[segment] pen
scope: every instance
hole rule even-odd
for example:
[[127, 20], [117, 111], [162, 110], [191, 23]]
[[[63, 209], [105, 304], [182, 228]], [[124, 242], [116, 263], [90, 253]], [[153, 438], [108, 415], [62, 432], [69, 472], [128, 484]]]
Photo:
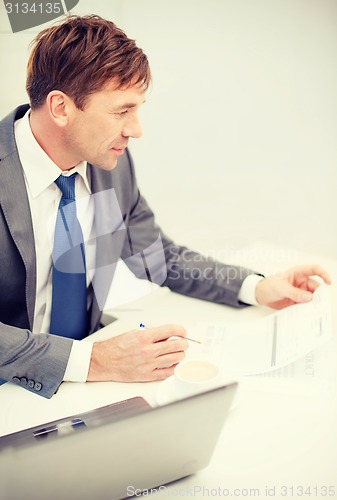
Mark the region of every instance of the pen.
[[[182, 337], [185, 339], [189, 341], [196, 342], [194, 343], [202, 344], [202, 342], [198, 340], [187, 337]], [[140, 323], [139, 327], [142, 328], [146, 328], [145, 324], [144, 323]], [[149, 327], [147, 328], [152, 328], [150, 327]]]

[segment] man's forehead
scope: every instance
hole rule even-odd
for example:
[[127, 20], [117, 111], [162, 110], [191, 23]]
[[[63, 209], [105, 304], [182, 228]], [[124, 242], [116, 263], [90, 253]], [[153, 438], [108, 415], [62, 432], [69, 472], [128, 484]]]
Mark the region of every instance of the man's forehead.
[[145, 92], [145, 88], [143, 83], [137, 81], [137, 79], [134, 79], [129, 82], [125, 84], [121, 84], [120, 80], [119, 79], [115, 77], [110, 79], [106, 81], [102, 88], [111, 91], [122, 91], [122, 92], [130, 90], [132, 91], [142, 93], [140, 92]]
[[143, 103], [145, 99], [145, 90], [143, 85], [139, 84], [131, 84], [125, 87], [118, 87], [116, 81], [108, 81], [99, 93], [108, 97], [113, 98], [113, 101], [118, 105], [123, 103], [126, 105], [132, 106]]

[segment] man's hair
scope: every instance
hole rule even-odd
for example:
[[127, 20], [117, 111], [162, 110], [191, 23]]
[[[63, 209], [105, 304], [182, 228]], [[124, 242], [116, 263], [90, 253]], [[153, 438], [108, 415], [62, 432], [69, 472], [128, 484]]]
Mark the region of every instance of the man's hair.
[[88, 97], [95, 92], [100, 91], [109, 80], [114, 79], [116, 83], [116, 89], [122, 89], [135, 84], [143, 85], [145, 91], [150, 83], [151, 77], [148, 59], [141, 49], [137, 47], [136, 42], [130, 38], [112, 22], [95, 15], [82, 16], [75, 16], [71, 15], [59, 24], [48, 28], [40, 32], [33, 42], [33, 49], [28, 62], [26, 86], [32, 109], [42, 107], [50, 91], [59, 90], [68, 95], [79, 109], [83, 110]]

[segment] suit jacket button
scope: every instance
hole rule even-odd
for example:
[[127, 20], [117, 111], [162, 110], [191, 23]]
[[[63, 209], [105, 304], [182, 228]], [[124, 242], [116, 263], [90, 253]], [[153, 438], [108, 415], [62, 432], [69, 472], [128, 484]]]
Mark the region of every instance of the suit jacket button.
[[15, 376], [12, 378], [12, 381], [15, 383], [21, 383], [21, 379], [19, 377]]
[[34, 390], [38, 392], [42, 389], [42, 384], [40, 382], [36, 382], [34, 386]]
[[27, 386], [32, 389], [33, 389], [35, 384], [35, 381], [30, 379], [29, 381], [28, 379]]
[[20, 381], [22, 385], [27, 385], [27, 383], [28, 381], [26, 377], [21, 377]]

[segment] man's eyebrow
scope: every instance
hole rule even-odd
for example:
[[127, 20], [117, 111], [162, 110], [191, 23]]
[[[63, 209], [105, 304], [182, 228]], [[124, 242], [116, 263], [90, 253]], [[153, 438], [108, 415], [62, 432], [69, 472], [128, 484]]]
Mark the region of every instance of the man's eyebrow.
[[[125, 109], [130, 109], [135, 107], [139, 104], [138, 103], [133, 103], [135, 102], [131, 103], [125, 103], [120, 105], [113, 109], [116, 111], [122, 110]], [[145, 100], [140, 104], [144, 104], [146, 102]]]

